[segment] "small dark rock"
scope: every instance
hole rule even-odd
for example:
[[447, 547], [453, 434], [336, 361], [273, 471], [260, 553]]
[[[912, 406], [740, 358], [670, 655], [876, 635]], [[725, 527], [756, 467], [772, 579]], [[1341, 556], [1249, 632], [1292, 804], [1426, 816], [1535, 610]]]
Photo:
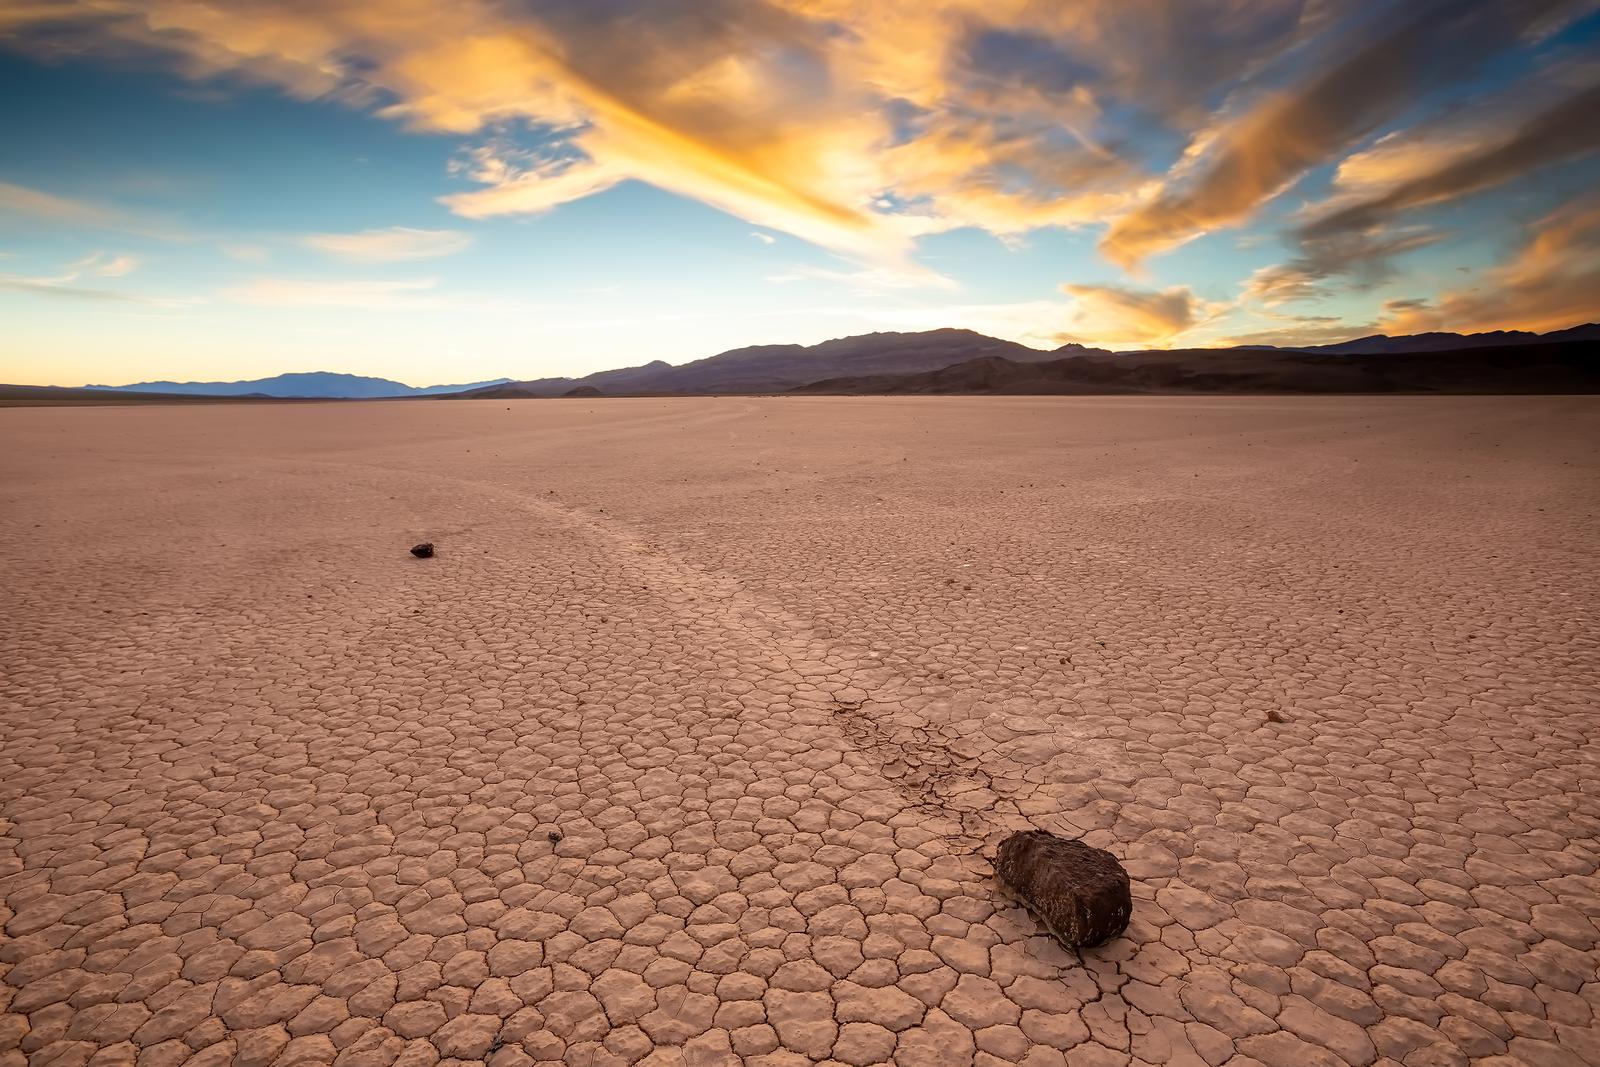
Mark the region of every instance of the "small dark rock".
[[560, 843], [563, 839], [563, 836], [560, 832], [552, 831], [547, 834], [548, 841], [552, 844]]
[[434, 545], [430, 542], [425, 542], [414, 546], [410, 550], [411, 554], [420, 559], [432, 558], [434, 554]]
[[1268, 711], [1266, 716], [1268, 721], [1272, 723], [1283, 723], [1287, 721], [1281, 713], [1274, 709]]
[[1129, 876], [1116, 857], [1109, 852], [1041, 830], [1014, 833], [1000, 844], [995, 863], [996, 874], [1001, 883], [1027, 907], [1066, 948], [1095, 947], [1125, 932], [1133, 909]]

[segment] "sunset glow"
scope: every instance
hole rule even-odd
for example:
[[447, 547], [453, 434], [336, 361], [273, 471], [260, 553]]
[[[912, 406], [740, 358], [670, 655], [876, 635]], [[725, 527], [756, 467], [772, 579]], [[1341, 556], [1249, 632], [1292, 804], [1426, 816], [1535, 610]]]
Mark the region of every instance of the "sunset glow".
[[700, 0], [693, 2], [302, 0], [48, 0], [0, 6], [0, 91], [14, 103], [0, 114], [0, 381], [46, 384], [244, 378], [319, 367], [427, 383], [576, 373], [661, 359], [678, 362], [741, 345], [959, 325], [1045, 349], [1070, 341], [1116, 348], [1331, 342], [1381, 331], [1555, 329], [1594, 319], [1599, 283], [1600, 16], [1591, 0], [1353, 2], [1201, 0], [904, 0]]

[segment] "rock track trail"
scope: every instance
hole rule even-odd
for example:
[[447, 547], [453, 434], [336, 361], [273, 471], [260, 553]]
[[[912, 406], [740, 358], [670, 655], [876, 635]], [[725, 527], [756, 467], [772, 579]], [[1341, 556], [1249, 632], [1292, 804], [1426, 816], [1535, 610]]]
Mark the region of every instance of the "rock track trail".
[[[1559, 1064], [1600, 1062], [1597, 699], [1593, 466], [1600, 408], [1577, 401], [1410, 401], [1411, 406], [1178, 406], [947, 400], [937, 441], [922, 405], [730, 400], [494, 405], [427, 404], [5, 413], [0, 564], [8, 619], [0, 682], [0, 1064], [1034, 1064]], [[1129, 936], [1076, 958], [995, 892], [986, 857], [1005, 831], [1036, 825], [1080, 836], [1123, 857], [1135, 880]], [[404, 550], [426, 536], [440, 555], [416, 562]]]

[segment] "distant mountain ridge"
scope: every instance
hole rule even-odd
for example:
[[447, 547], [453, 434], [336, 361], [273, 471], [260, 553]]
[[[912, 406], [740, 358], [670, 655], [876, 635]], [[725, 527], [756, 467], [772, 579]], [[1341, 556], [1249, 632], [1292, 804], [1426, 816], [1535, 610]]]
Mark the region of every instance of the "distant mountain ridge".
[[1590, 394], [1600, 392], [1600, 343], [1577, 341], [1473, 347], [1436, 351], [1349, 354], [1249, 348], [1077, 354], [1053, 361], [1021, 364], [1002, 359], [978, 358], [931, 372], [834, 378], [801, 387], [794, 392], [827, 395], [999, 394], [1024, 395], [1148, 394], [1153, 393], [1313, 394], [1321, 393]]
[[1438, 332], [1393, 336], [1378, 334], [1327, 345], [1301, 346], [1250, 345], [1239, 348], [1331, 354], [1370, 355], [1392, 353], [1447, 351], [1481, 347], [1503, 347], [1517, 345], [1562, 343], [1572, 341], [1600, 341], [1600, 324], [1591, 323], [1542, 334], [1517, 330], [1465, 334]]
[[1297, 391], [1596, 391], [1590, 354], [1600, 342], [1600, 324], [1590, 323], [1544, 334], [1508, 330], [1474, 334], [1428, 333], [1395, 337], [1375, 335], [1335, 344], [1303, 347], [1250, 345], [1227, 348], [1116, 352], [1069, 343], [1049, 352], [963, 329], [872, 333], [810, 344], [752, 345], [674, 366], [661, 360], [586, 375], [415, 387], [387, 379], [321, 371], [234, 382], [148, 382], [41, 393], [22, 388], [10, 402], [49, 397], [55, 402], [74, 402], [69, 394], [138, 396], [291, 399], [597, 397], [627, 395], [700, 395], [799, 392], [988, 392]]
[[[658, 360], [639, 366], [598, 372], [579, 378], [559, 377], [513, 382], [452, 394], [457, 398], [498, 398], [626, 395], [725, 394], [813, 390], [868, 391], [863, 383], [876, 382], [888, 391], [975, 391], [1037, 388], [1044, 392], [1061, 392], [1065, 380], [1058, 374], [1035, 375], [1028, 371], [1066, 359], [1092, 357], [1117, 371], [1104, 378], [1075, 377], [1071, 389], [1087, 393], [1175, 387], [1170, 382], [1180, 378], [1167, 349], [1119, 353], [1072, 343], [1047, 352], [959, 328], [913, 333], [876, 333], [843, 338], [812, 345], [765, 345], [737, 349], [676, 366]], [[1186, 377], [1195, 382], [1231, 382], [1244, 392], [1269, 387], [1268, 360], [1255, 360], [1258, 374], [1230, 374], [1223, 368], [1242, 364], [1228, 358], [1237, 353], [1276, 356], [1373, 357], [1600, 342], [1600, 325], [1588, 324], [1541, 335], [1517, 330], [1475, 334], [1430, 333], [1396, 337], [1376, 335], [1336, 344], [1301, 348], [1260, 345], [1229, 348], [1174, 350], [1182, 363], [1194, 365]], [[1343, 368], [1333, 365], [1304, 381], [1340, 380], [1351, 390], [1402, 388], [1377, 373], [1362, 375], [1355, 364]], [[1447, 360], [1432, 367], [1444, 386], [1463, 381]], [[1167, 384], [1134, 385], [1164, 376]], [[906, 388], [899, 380], [908, 376], [918, 384]], [[1288, 382], [1289, 374], [1279, 386], [1295, 392]], [[1169, 368], [1162, 373], [1147, 369], [1156, 365]], [[1297, 365], [1291, 358], [1280, 369]], [[1143, 366], [1140, 373], [1122, 373]]]
[[823, 378], [844, 374], [910, 373], [933, 370], [972, 358], [1001, 357], [1020, 363], [1060, 358], [1057, 352], [1044, 351], [966, 330], [949, 328], [916, 333], [886, 332], [842, 338], [808, 346], [793, 344], [750, 346], [675, 366], [658, 360], [640, 366], [603, 371], [580, 378], [546, 378], [492, 386], [458, 395], [487, 398], [561, 396], [577, 388], [597, 389], [599, 394], [748, 393], [787, 391]]
[[416, 387], [388, 379], [333, 372], [317, 371], [287, 373], [261, 379], [226, 382], [189, 382], [151, 381], [118, 386], [90, 385], [83, 388], [100, 391], [151, 393], [174, 395], [234, 396], [252, 395], [281, 398], [328, 398], [351, 399], [440, 395], [465, 391], [499, 384], [511, 380], [502, 378], [484, 382]]

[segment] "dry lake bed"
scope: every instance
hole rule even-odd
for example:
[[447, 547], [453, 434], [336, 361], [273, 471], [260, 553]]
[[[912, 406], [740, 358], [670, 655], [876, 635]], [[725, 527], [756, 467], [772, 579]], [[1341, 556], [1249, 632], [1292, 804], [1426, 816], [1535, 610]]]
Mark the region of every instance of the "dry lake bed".
[[[1600, 630], [1600, 400], [1593, 398], [764, 398], [352, 403], [4, 410], [0, 423], [0, 1064], [663, 1064], [1398, 1065], [1600, 1063]], [[1134, 916], [1125, 937], [1074, 956], [996, 891], [989, 862], [1002, 835], [1040, 826], [1112, 850], [1133, 874]]]

